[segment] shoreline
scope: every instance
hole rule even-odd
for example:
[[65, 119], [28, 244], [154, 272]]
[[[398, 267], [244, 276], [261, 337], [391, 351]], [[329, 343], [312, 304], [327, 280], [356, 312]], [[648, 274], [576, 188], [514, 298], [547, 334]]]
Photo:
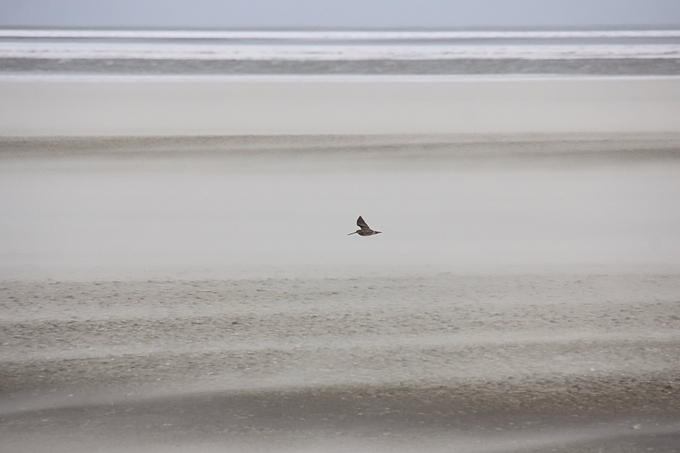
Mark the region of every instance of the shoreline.
[[0, 82], [39, 82], [62, 81], [96, 82], [107, 81], [150, 82], [158, 81], [175, 82], [268, 82], [273, 83], [304, 82], [426, 82], [525, 81], [558, 80], [572, 81], [609, 80], [674, 80], [680, 78], [680, 74], [622, 74], [618, 75], [560, 74], [553, 73], [537, 74], [512, 73], [506, 74], [297, 74], [293, 73], [289, 74], [193, 74], [189, 73], [167, 74], [110, 74], [57, 72], [53, 73], [37, 73], [33, 72], [13, 73], [0, 71]]

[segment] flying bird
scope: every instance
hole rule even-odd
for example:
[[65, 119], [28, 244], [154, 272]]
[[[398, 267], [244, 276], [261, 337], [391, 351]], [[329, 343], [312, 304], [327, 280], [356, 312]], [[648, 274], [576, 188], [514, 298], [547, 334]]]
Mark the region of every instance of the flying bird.
[[358, 234], [361, 236], [370, 236], [381, 233], [380, 231], [372, 230], [364, 220], [361, 216], [359, 216], [356, 222], [360, 229], [359, 229], [352, 233], [350, 233], [347, 235]]

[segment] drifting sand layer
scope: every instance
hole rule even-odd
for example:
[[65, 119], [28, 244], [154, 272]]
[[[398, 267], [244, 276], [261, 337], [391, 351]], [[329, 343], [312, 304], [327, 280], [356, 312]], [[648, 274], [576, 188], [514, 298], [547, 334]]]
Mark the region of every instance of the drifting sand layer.
[[[0, 138], [0, 237], [0, 279], [46, 280], [233, 280], [238, 278], [392, 276], [432, 274], [442, 270], [468, 274], [501, 271], [517, 273], [576, 271], [587, 274], [602, 265], [636, 274], [642, 269], [680, 266], [680, 136], [674, 134], [527, 135], [178, 137]], [[369, 238], [348, 237], [359, 214], [384, 234]]]
[[285, 279], [185, 282], [22, 283], [9, 281], [2, 285], [3, 387], [5, 391], [52, 387], [154, 382], [158, 378], [184, 381], [205, 378], [215, 384], [226, 381], [229, 387], [249, 389], [299, 383], [311, 385], [419, 382], [435, 385], [457, 384], [462, 380], [499, 380], [508, 386], [507, 377], [534, 380], [545, 377], [567, 381], [571, 378], [598, 381], [612, 375], [631, 376], [679, 371], [680, 312], [677, 305], [680, 277], [673, 275], [612, 276], [490, 276], [466, 277], [443, 275], [429, 278], [405, 278], [290, 280]]
[[[410, 447], [428, 437], [431, 450], [467, 439], [461, 446], [476, 451], [505, 451], [610, 438], [639, 440], [653, 428], [655, 444], [671, 451], [680, 434], [676, 416], [680, 407], [680, 278], [677, 274], [465, 276], [443, 274], [432, 277], [330, 279], [293, 279], [119, 282], [5, 282], [0, 285], [2, 414], [0, 432], [17, 447], [42, 448], [27, 441], [26, 432], [41, 433], [37, 438], [69, 448], [63, 433], [76, 431], [109, 443], [122, 434], [146, 445], [198, 441], [276, 450], [328, 438], [373, 439], [373, 448], [393, 448], [379, 436], [400, 438]], [[488, 429], [494, 438], [483, 440]]]
[[[0, 301], [0, 452], [148, 451], [472, 452], [602, 452], [677, 451], [680, 444], [680, 208], [679, 136], [657, 133], [644, 135], [284, 136], [252, 137], [5, 138], [0, 141]], [[385, 234], [370, 238], [346, 237], [359, 213]]]

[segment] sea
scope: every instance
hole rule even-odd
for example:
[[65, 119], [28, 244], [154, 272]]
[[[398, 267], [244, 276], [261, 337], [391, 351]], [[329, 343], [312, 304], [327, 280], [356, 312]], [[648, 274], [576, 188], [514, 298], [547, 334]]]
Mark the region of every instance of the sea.
[[537, 75], [542, 76], [680, 76], [680, 29], [576, 30], [125, 30], [99, 29], [14, 29], [0, 29], [0, 76], [51, 75], [177, 75], [274, 76], [295, 75], [377, 76]]

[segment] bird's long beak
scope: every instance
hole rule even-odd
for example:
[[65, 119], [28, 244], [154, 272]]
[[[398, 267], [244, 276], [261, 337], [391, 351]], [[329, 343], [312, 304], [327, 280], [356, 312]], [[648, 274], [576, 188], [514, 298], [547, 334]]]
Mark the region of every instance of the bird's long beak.
[[358, 232], [354, 231], [356, 232], [349, 233], [348, 235], [356, 234]]
[[377, 234], [383, 233], [380, 231], [375, 231], [376, 235]]

